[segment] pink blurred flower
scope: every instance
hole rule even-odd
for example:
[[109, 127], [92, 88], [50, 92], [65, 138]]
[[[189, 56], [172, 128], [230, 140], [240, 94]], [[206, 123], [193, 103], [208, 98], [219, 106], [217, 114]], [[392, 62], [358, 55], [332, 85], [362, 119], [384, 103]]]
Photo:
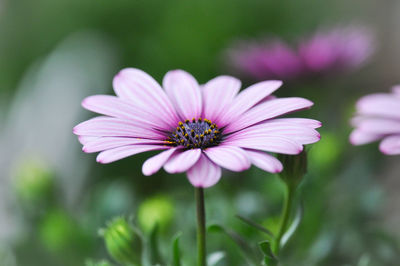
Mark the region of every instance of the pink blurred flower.
[[356, 107], [357, 112], [356, 116], [352, 119], [352, 123], [355, 128], [350, 137], [350, 142], [354, 145], [362, 145], [382, 139], [379, 148], [382, 153], [389, 155], [396, 155], [400, 154], [400, 86], [397, 86], [392, 89], [392, 93], [378, 93], [365, 96], [358, 100]]
[[243, 42], [239, 43], [227, 53], [234, 68], [239, 72], [246, 75], [260, 80], [263, 79], [275, 78], [280, 79], [289, 79], [297, 77], [300, 73], [302, 69], [302, 64], [295, 50], [294, 50], [281, 40], [276, 39], [274, 40], [268, 40], [264, 42], [257, 43], [255, 42], [251, 43]]
[[269, 96], [282, 85], [282, 81], [266, 81], [255, 84], [239, 93], [241, 82], [234, 77], [226, 76], [219, 76], [202, 85], [198, 84], [194, 77], [182, 70], [169, 71], [163, 78], [163, 88], [150, 76], [141, 70], [131, 68], [123, 70], [115, 76], [113, 83], [114, 90], [117, 96], [103, 95], [90, 96], [82, 102], [84, 108], [103, 115], [84, 122], [76, 126], [73, 130], [83, 145], [83, 151], [89, 153], [98, 152], [97, 161], [101, 163], [109, 163], [136, 154], [153, 150], [164, 150], [143, 163], [143, 174], [152, 175], [162, 167], [169, 173], [187, 172], [188, 179], [195, 187], [208, 187], [217, 183], [221, 176], [221, 167], [233, 171], [244, 171], [252, 164], [266, 171], [275, 173], [282, 171], [282, 164], [273, 156], [266, 152], [273, 152], [287, 154], [299, 154], [303, 149], [303, 145], [316, 142], [321, 138], [315, 129], [322, 125], [318, 121], [310, 119], [294, 118], [275, 118], [288, 113], [311, 107], [313, 103], [303, 98], [274, 98]]
[[243, 41], [238, 43], [228, 50], [228, 55], [233, 68], [240, 73], [258, 79], [273, 78], [277, 78], [286, 80], [306, 76], [325, 73], [335, 71], [341, 71], [354, 69], [362, 65], [370, 56], [374, 49], [372, 34], [367, 29], [359, 27], [352, 26], [350, 27], [339, 28], [328, 31], [320, 31], [310, 38], [302, 40], [292, 48], [283, 41], [278, 39], [261, 41], [257, 42], [253, 41], [247, 42]]

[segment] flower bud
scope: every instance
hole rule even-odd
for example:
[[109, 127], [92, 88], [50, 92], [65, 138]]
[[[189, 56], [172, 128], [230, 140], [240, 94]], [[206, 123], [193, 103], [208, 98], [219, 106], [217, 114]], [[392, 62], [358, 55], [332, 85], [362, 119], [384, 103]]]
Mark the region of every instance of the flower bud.
[[106, 228], [101, 230], [100, 233], [103, 236], [107, 250], [111, 257], [116, 261], [124, 265], [136, 265], [140, 264], [141, 246], [141, 240], [138, 234], [134, 230], [133, 228], [124, 217], [117, 217], [108, 223]]
[[16, 193], [22, 201], [27, 202], [31, 202], [36, 203], [45, 199], [51, 194], [54, 184], [53, 173], [45, 163], [37, 159], [30, 159], [24, 161], [18, 165], [17, 164], [17, 169], [14, 175]]
[[304, 149], [300, 154], [295, 155], [291, 155], [279, 154], [278, 159], [282, 162], [283, 166], [283, 171], [279, 174], [282, 180], [289, 185], [297, 186], [300, 182], [307, 171], [307, 153]]
[[152, 231], [155, 226], [158, 225], [160, 230], [164, 230], [170, 223], [174, 215], [174, 206], [172, 201], [168, 197], [161, 195], [156, 196], [145, 200], [140, 206], [138, 212], [138, 221], [142, 230], [146, 232]]

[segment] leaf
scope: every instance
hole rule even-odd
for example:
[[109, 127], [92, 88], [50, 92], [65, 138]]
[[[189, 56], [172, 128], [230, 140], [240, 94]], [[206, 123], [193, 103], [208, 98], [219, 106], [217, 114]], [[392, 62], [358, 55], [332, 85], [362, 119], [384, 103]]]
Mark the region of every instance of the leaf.
[[182, 234], [183, 233], [179, 232], [173, 237], [172, 250], [173, 248], [172, 253], [172, 265], [175, 266], [181, 266], [181, 255], [179, 245], [179, 240]]
[[251, 220], [240, 215], [236, 215], [236, 217], [245, 223], [253, 227], [266, 234], [273, 239], [275, 238], [272, 232], [266, 228], [259, 224]]
[[300, 203], [298, 208], [297, 209], [296, 214], [291, 224], [283, 236], [282, 235], [281, 241], [280, 243], [281, 247], [285, 246], [289, 239], [290, 239], [297, 229], [303, 217], [304, 208], [302, 203]]
[[225, 234], [235, 242], [239, 247], [242, 252], [244, 257], [248, 263], [248, 264], [255, 265], [259, 265], [257, 256], [256, 255], [254, 250], [240, 235], [235, 232], [231, 230], [227, 229], [220, 225], [214, 224], [207, 227], [208, 232], [213, 233], [223, 233]]
[[278, 260], [277, 258], [272, 251], [271, 244], [268, 240], [258, 243], [261, 250], [264, 255], [264, 261], [265, 265], [270, 266], [274, 266], [278, 265]]
[[211, 253], [207, 258], [207, 265], [210, 266], [215, 266], [226, 256], [225, 252], [221, 251], [216, 251], [218, 252]]

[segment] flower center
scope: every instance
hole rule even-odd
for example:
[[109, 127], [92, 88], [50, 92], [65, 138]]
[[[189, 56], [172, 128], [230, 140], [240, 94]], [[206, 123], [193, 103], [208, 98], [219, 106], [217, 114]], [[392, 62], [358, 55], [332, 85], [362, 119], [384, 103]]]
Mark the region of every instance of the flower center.
[[177, 127], [175, 131], [171, 133], [166, 141], [175, 146], [181, 145], [187, 148], [199, 148], [204, 149], [208, 147], [217, 145], [221, 140], [221, 132], [216, 125], [209, 120], [200, 118], [196, 119], [194, 118], [191, 120], [186, 120], [183, 122], [179, 122]]

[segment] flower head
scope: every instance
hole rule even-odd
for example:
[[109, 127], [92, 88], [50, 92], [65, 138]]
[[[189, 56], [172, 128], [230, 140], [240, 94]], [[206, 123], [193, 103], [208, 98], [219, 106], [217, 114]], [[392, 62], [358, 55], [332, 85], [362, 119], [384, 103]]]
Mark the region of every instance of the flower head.
[[275, 118], [285, 114], [311, 107], [313, 102], [302, 98], [275, 98], [270, 95], [282, 85], [281, 81], [266, 81], [255, 84], [239, 93], [241, 82], [234, 77], [226, 76], [219, 76], [200, 86], [193, 76], [182, 70], [169, 71], [163, 78], [163, 88], [151, 77], [141, 70], [130, 68], [122, 70], [114, 79], [113, 84], [117, 96], [101, 95], [92, 96], [85, 99], [82, 104], [87, 109], [103, 115], [81, 123], [74, 128], [74, 133], [77, 134], [85, 152], [98, 152], [97, 161], [101, 163], [109, 163], [135, 154], [153, 150], [164, 150], [160, 153], [148, 159], [144, 164], [142, 170], [145, 175], [155, 174], [162, 166], [168, 173], [187, 172], [188, 179], [195, 187], [208, 187], [214, 185], [221, 178], [221, 167], [233, 171], [242, 171], [248, 169], [252, 164], [269, 172], [281, 172], [282, 164], [274, 157], [266, 152], [297, 154], [303, 150], [303, 145], [316, 142], [321, 138], [316, 130], [321, 124], [317, 120], [296, 118]]
[[356, 107], [357, 112], [356, 116], [352, 119], [352, 123], [355, 128], [350, 136], [350, 142], [354, 145], [362, 145], [382, 139], [379, 148], [382, 153], [389, 155], [396, 155], [400, 154], [400, 86], [397, 86], [392, 89], [392, 93], [378, 93], [365, 96], [358, 100]]
[[350, 26], [351, 27], [338, 28], [328, 31], [319, 31], [309, 38], [305, 38], [292, 46], [277, 38], [258, 41], [243, 41], [236, 44], [228, 50], [228, 57], [233, 66], [236, 71], [242, 74], [259, 80], [271, 78], [276, 78], [286, 80], [318, 74], [323, 74], [334, 71], [339, 71], [350, 70], [358, 67], [364, 63], [370, 56], [374, 49], [372, 34], [365, 28]]

